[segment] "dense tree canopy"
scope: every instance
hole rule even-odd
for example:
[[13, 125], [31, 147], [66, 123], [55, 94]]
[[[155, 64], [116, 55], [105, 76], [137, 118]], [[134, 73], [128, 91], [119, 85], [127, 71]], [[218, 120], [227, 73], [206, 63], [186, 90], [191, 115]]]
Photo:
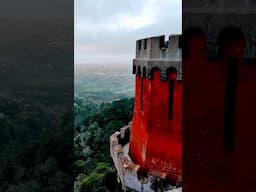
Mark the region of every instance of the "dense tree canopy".
[[75, 186], [75, 190], [81, 192], [85, 192], [90, 191], [95, 192], [106, 191], [114, 191], [116, 184], [113, 182], [116, 181], [116, 175], [115, 170], [113, 166], [112, 160], [109, 153], [109, 139], [110, 135], [121, 128], [122, 126], [127, 125], [132, 118], [133, 110], [133, 99], [122, 99], [122, 100], [101, 104], [98, 109], [86, 115], [81, 124], [76, 127], [75, 132], [75, 173], [77, 176]]
[[36, 191], [41, 192], [71, 192], [73, 188], [73, 138], [69, 136], [73, 134], [73, 114], [68, 113], [58, 114], [54, 111], [50, 111], [45, 105], [29, 105], [24, 103], [26, 101], [1, 97], [0, 100], [0, 107], [2, 112], [0, 116], [1, 119], [0, 124], [0, 158], [0, 191], [13, 192], [32, 192]]

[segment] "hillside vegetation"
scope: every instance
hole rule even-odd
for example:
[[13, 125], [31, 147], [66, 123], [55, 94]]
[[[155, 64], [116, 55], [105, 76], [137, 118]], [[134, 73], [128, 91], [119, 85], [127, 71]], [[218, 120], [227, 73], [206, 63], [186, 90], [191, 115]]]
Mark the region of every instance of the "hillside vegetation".
[[76, 112], [84, 113], [84, 118], [80, 121], [81, 123], [75, 127], [75, 162], [74, 167], [76, 178], [75, 187], [75, 191], [80, 192], [108, 192], [115, 191], [117, 184], [115, 183], [116, 179], [116, 175], [112, 160], [110, 156], [109, 147], [109, 136], [118, 130], [123, 126], [128, 124], [132, 119], [134, 99], [122, 99], [117, 101], [113, 101], [112, 103], [103, 103], [99, 106], [93, 109], [92, 105], [87, 106], [81, 105], [77, 101], [75, 108]]

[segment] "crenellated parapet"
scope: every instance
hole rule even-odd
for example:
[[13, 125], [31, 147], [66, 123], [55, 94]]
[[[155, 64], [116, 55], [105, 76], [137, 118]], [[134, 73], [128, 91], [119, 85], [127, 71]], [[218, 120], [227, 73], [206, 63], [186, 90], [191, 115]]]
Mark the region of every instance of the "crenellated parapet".
[[181, 42], [180, 35], [170, 35], [168, 41], [165, 41], [165, 36], [163, 35], [161, 36], [152, 37], [144, 39], [137, 40], [136, 45], [136, 57], [133, 61], [133, 74], [135, 74], [152, 79], [153, 70], [157, 69], [160, 70], [161, 76], [161, 80], [166, 80], [168, 72], [173, 67], [177, 72], [177, 80], [182, 80], [182, 67], [181, 69], [182, 57]]
[[211, 0], [197, 1], [199, 0], [192, 0], [185, 3], [183, 9], [183, 17], [187, 19], [183, 19], [183, 35], [192, 28], [200, 29], [205, 37], [206, 45], [206, 49], [204, 55], [209, 58], [219, 58], [219, 48], [220, 50], [219, 38], [222, 33], [228, 29], [232, 28], [232, 29], [240, 31], [244, 39], [245, 43], [245, 48], [243, 57], [246, 59], [256, 59], [256, 29], [255, 20], [256, 12], [255, 5], [256, 7], [256, 2], [251, 0], [235, 0], [231, 1]]

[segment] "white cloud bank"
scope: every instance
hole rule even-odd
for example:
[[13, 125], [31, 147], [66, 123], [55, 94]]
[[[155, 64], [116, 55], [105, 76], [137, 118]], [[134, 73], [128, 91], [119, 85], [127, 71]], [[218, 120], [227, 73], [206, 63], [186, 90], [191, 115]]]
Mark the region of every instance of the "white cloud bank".
[[181, 0], [139, 0], [135, 1], [127, 0], [97, 0], [93, 1], [85, 0], [75, 0], [75, 64], [96, 62], [94, 63], [103, 62], [118, 62], [122, 61], [127, 62], [129, 57], [130, 58], [134, 57], [135, 42], [137, 39], [149, 36], [156, 35], [176, 33], [181, 33]]

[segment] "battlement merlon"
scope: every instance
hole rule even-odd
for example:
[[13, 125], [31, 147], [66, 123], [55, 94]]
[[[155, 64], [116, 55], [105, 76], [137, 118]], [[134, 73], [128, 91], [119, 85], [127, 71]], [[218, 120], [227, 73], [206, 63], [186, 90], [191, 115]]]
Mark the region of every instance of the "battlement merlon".
[[180, 39], [181, 35], [170, 35], [168, 41], [165, 41], [165, 37], [166, 36], [162, 35], [161, 36], [157, 36], [138, 40], [136, 42], [136, 59], [140, 59], [145, 60], [143, 59], [150, 60], [155, 60], [153, 59], [162, 60], [181, 60], [181, 54]]

